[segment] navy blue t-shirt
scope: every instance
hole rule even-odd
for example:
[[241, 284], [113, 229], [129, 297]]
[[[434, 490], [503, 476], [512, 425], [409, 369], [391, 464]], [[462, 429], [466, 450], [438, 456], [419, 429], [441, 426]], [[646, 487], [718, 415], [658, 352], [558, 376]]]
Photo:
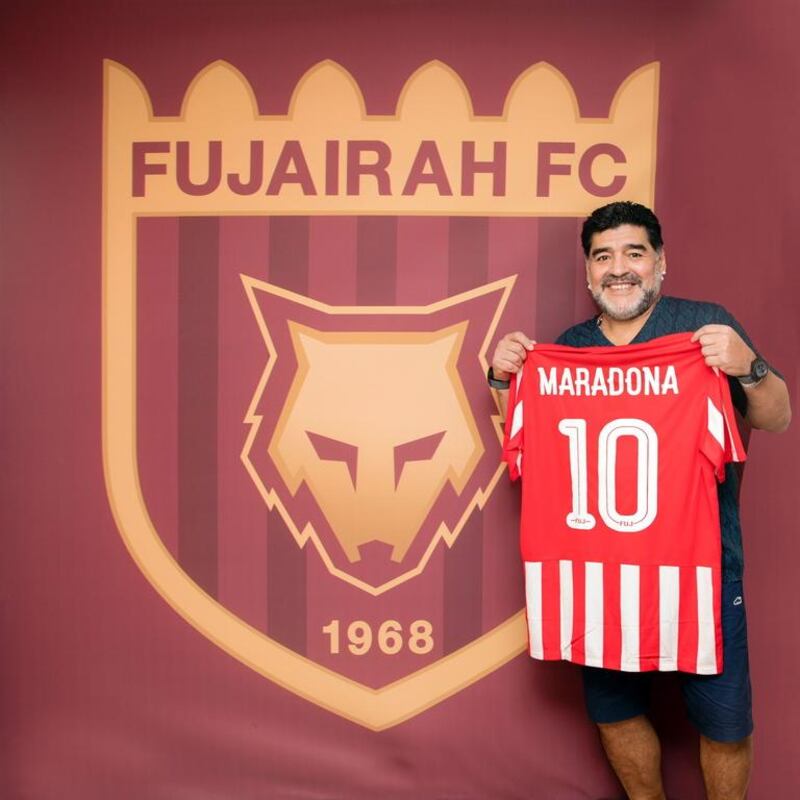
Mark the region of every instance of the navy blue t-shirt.
[[[731, 326], [752, 349], [756, 351], [745, 331], [728, 311], [718, 304], [686, 300], [662, 295], [631, 344], [642, 343], [658, 337], [681, 332], [692, 332], [707, 324], [721, 324]], [[739, 488], [739, 475], [732, 464], [726, 464], [726, 480], [718, 486], [722, 548], [722, 578], [724, 582], [741, 580], [743, 571], [743, 551], [738, 502]], [[557, 344], [575, 347], [608, 346], [614, 344], [606, 338], [599, 323], [599, 317], [594, 317], [568, 329], [557, 338]], [[744, 416], [747, 410], [747, 397], [738, 380], [729, 376], [729, 383], [734, 407]]]

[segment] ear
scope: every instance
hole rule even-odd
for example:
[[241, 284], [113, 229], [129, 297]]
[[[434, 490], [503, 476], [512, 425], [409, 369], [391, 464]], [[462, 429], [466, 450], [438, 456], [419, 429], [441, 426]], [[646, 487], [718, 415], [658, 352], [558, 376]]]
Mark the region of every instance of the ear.
[[665, 249], [662, 247], [658, 255], [658, 260], [660, 269], [659, 270], [662, 276], [666, 274], [667, 267], [666, 254]]

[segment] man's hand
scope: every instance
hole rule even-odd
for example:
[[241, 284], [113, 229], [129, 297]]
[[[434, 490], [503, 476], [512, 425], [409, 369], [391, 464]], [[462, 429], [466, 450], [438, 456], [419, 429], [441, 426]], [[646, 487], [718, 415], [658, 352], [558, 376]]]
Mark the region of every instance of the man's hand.
[[[749, 373], [752, 362], [756, 355], [733, 328], [725, 325], [711, 324], [699, 328], [691, 339], [700, 343], [702, 353], [708, 366], [718, 368], [727, 375], [739, 377]], [[784, 381], [770, 370], [764, 379], [755, 384], [743, 387], [747, 397], [747, 408], [746, 419], [755, 428], [777, 432], [787, 429], [791, 419], [791, 409], [788, 391]]]
[[719, 324], [707, 324], [698, 329], [692, 337], [692, 342], [699, 342], [707, 366], [719, 368], [723, 372], [728, 375], [737, 377], [749, 374], [752, 362], [756, 358], [756, 354], [732, 327]]
[[519, 330], [505, 336], [498, 342], [491, 364], [495, 378], [499, 380], [509, 380], [512, 374], [516, 374], [521, 368], [529, 351], [533, 350], [535, 343]]

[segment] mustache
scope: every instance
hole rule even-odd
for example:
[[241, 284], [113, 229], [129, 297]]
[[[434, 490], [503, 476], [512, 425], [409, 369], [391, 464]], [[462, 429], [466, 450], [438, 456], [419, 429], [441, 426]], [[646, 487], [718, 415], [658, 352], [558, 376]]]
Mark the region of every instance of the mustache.
[[640, 286], [642, 282], [640, 278], [635, 273], [630, 272], [622, 275], [606, 276], [601, 280], [601, 287], [605, 287], [620, 283], [629, 283]]

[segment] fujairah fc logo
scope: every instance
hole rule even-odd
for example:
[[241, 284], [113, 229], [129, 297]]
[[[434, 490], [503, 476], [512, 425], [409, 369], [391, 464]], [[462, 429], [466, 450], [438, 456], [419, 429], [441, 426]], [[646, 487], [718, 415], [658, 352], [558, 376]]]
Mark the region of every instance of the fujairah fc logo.
[[329, 710], [377, 731], [418, 714], [506, 663], [526, 647], [514, 490], [500, 478], [500, 410], [485, 384], [486, 356], [497, 331], [522, 328], [549, 336], [575, 318], [576, 221], [602, 199], [621, 197], [652, 203], [658, 65], [643, 66], [622, 84], [607, 119], [582, 119], [567, 80], [547, 64], [534, 65], [513, 84], [501, 117], [477, 118], [459, 76], [437, 61], [423, 66], [407, 81], [393, 117], [369, 117], [355, 81], [338, 65], [323, 61], [300, 80], [286, 116], [262, 116], [247, 80], [227, 63], [213, 63], [191, 82], [178, 117], [155, 116], [145, 89], [131, 72], [109, 61], [106, 65], [104, 136], [103, 445], [107, 491], [123, 540], [145, 577], [174, 609], [210, 641], [265, 677]]

